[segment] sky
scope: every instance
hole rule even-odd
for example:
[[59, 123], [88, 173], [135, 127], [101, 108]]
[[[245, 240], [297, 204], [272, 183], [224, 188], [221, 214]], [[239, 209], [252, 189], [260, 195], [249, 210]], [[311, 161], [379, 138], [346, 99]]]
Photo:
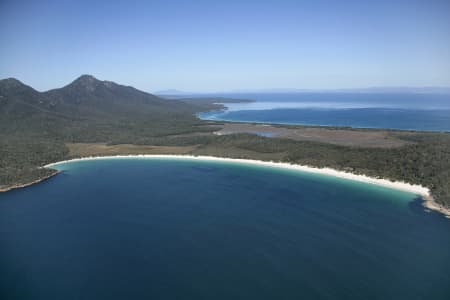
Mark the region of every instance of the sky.
[[0, 78], [14, 77], [41, 91], [64, 86], [82, 74], [91, 74], [98, 78], [133, 86], [146, 91], [173, 89], [196, 92], [216, 92], [245, 89], [294, 88], [320, 89], [359, 88], [378, 86], [450, 86], [450, 1], [446, 0], [314, 1], [255, 0], [227, 1], [180, 0], [148, 1], [71, 1], [67, 0], [45, 1], [0, 0]]

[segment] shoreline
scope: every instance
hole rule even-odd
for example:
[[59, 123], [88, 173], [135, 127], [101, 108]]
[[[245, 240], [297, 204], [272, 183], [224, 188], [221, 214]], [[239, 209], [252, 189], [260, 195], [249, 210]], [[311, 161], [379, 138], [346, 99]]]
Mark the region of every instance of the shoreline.
[[49, 179], [54, 176], [62, 172], [58, 170], [54, 170], [54, 172], [43, 177], [27, 183], [12, 185], [13, 186], [8, 186], [4, 188], [0, 188], [0, 192], [7, 192], [16, 189], [22, 188], [36, 184], [44, 181]]
[[[133, 158], [177, 159], [184, 160], [197, 160], [246, 164], [286, 169], [335, 177], [380, 186], [414, 194], [420, 196], [423, 201], [423, 205], [426, 209], [439, 212], [450, 218], [450, 209], [436, 203], [428, 188], [420, 185], [415, 185], [400, 181], [392, 181], [387, 179], [370, 177], [365, 175], [359, 175], [343, 171], [339, 171], [331, 168], [320, 168], [282, 162], [265, 161], [249, 159], [229, 158], [211, 156], [179, 155], [174, 155], [166, 154], [162, 155], [143, 154], [141, 155], [124, 155], [102, 156], [93, 156], [69, 159], [48, 164], [42, 167], [47, 168], [51, 168], [57, 165], [71, 162], [91, 160], [110, 159]], [[18, 188], [23, 187], [40, 182], [61, 172], [57, 171], [56, 173], [31, 183], [12, 188]]]
[[[201, 117], [201, 114], [206, 113], [211, 113], [218, 110], [211, 110], [209, 111], [201, 112], [196, 114], [197, 117], [202, 120], [207, 121], [221, 122], [234, 123], [251, 124], [268, 125], [277, 126], [275, 125], [288, 126], [297, 126], [317, 128], [348, 128], [356, 130], [390, 130], [408, 132], [417, 132], [434, 133], [443, 132], [450, 133], [450, 129], [427, 129], [403, 128], [381, 127], [369, 127], [349, 125], [347, 126], [343, 125], [323, 124], [314, 124], [300, 123], [282, 122], [268, 121], [246, 120], [236, 120], [223, 118], [207, 117]], [[222, 112], [226, 112], [227, 109], [222, 111]], [[226, 105], [222, 103], [218, 104]]]
[[396, 181], [395, 182], [385, 179], [374, 178], [364, 175], [360, 175], [328, 168], [319, 168], [302, 165], [279, 162], [267, 161], [248, 159], [239, 159], [210, 156], [176, 155], [142, 154], [144, 155], [124, 155], [102, 156], [93, 156], [70, 159], [49, 164], [44, 166], [44, 168], [50, 168], [56, 165], [70, 162], [90, 160], [109, 159], [132, 158], [150, 158], [173, 159], [198, 160], [207, 161], [214, 161], [247, 164], [294, 170], [346, 179], [386, 187], [411, 193], [424, 197], [431, 198], [430, 192], [428, 188], [418, 185], [413, 185], [408, 183]]
[[242, 159], [228, 158], [209, 156], [179, 155], [126, 155], [104, 156], [94, 156], [71, 159], [53, 163], [43, 166], [48, 168], [60, 164], [76, 161], [121, 158], [150, 158], [173, 159], [215, 161], [237, 163], [247, 164], [278, 168], [287, 169], [335, 177], [350, 180], [371, 184], [415, 194], [421, 197], [423, 201], [422, 204], [426, 209], [440, 212], [450, 219], [450, 210], [440, 205], [434, 201], [429, 189], [420, 185], [413, 185], [405, 182], [395, 181], [391, 181], [387, 179], [375, 178], [364, 175], [360, 175], [328, 168], [319, 168], [301, 165], [280, 162], [266, 161], [247, 159]]

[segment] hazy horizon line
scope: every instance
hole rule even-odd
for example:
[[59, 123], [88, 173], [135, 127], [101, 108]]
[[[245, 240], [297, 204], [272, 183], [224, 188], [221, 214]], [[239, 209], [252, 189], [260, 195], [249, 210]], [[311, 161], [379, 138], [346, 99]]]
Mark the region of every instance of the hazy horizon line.
[[252, 93], [297, 93], [320, 92], [388, 92], [431, 93], [450, 93], [450, 86], [429, 85], [417, 86], [394, 85], [390, 86], [376, 86], [378, 85], [363, 87], [353, 87], [331, 88], [256, 88], [236, 89], [232, 89], [213, 91], [189, 91], [173, 88], [163, 89], [159, 89], [155, 91], [151, 91], [147, 89], [142, 89], [126, 83], [114, 81], [106, 79], [101, 79], [89, 74], [82, 74], [66, 84], [61, 86], [48, 89], [38, 89], [30, 85], [15, 77], [11, 77], [1, 78], [0, 80], [13, 79], [20, 81], [23, 84], [27, 85], [40, 92], [44, 92], [65, 87], [83, 76], [91, 76], [100, 81], [107, 81], [122, 85], [134, 87], [135, 88], [152, 94], [161, 95], [188, 95], [203, 94], [207, 95], [209, 94]]
[[165, 89], [153, 91], [151, 93], [159, 95], [182, 95], [205, 94], [210, 94], [247, 93], [297, 93], [320, 92], [379, 92], [377, 93], [386, 92], [407, 92], [412, 93], [416, 92], [431, 93], [450, 93], [450, 86], [367, 86], [369, 87], [339, 88], [266, 88], [262, 89], [258, 88], [240, 89], [233, 89], [217, 91], [190, 91], [174, 89]]

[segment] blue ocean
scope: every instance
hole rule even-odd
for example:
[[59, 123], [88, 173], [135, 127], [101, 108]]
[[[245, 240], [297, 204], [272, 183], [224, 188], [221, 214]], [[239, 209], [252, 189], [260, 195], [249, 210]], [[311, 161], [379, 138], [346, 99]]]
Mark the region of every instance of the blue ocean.
[[121, 158], [63, 163], [58, 166], [62, 173], [42, 183], [0, 195], [0, 299], [279, 299], [421, 299], [450, 300], [450, 221], [438, 213], [425, 211], [416, 195], [362, 183], [296, 171], [244, 164], [204, 161], [134, 158]]
[[227, 110], [199, 113], [199, 118], [211, 120], [285, 124], [327, 126], [340, 126], [360, 128], [385, 128], [405, 130], [428, 131], [450, 131], [450, 94], [434, 94], [394, 93], [390, 94], [378, 93], [286, 93], [272, 94], [268, 93], [256, 94], [244, 93], [246, 94], [226, 94], [214, 95], [229, 98], [254, 100], [256, 102], [246, 103], [226, 103]]

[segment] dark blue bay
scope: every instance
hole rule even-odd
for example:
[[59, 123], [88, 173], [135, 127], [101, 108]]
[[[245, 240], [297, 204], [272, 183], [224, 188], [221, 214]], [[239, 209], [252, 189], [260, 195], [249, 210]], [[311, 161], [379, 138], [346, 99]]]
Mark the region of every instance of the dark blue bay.
[[414, 195], [365, 184], [328, 177], [273, 168], [213, 162], [153, 159], [106, 159], [68, 163], [59, 166], [63, 173], [43, 183], [0, 195], [0, 299], [409, 299], [450, 299], [450, 221], [439, 214], [425, 212]]

